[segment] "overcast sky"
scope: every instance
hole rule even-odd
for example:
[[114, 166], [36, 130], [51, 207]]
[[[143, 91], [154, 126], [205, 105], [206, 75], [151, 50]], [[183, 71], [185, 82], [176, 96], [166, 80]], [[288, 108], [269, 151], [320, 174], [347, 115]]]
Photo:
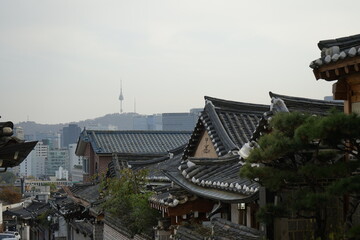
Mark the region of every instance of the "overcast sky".
[[170, 112], [187, 112], [192, 108], [204, 107], [204, 95], [231, 100], [252, 103], [270, 103], [268, 92], [272, 91], [279, 94], [319, 99], [331, 94], [332, 82], [316, 81], [308, 64], [321, 55], [317, 45], [319, 40], [336, 38], [360, 33], [358, 26], [360, 1], [325, 1], [315, 0], [289, 1], [195, 0], [103, 1], [81, 0], [58, 1], [42, 0], [0, 0], [0, 114], [3, 120], [10, 120], [15, 123], [28, 120], [43, 123], [65, 123], [98, 117], [110, 113], [119, 112], [120, 79], [122, 80], [124, 97], [123, 108], [125, 112], [133, 112], [136, 98], [136, 112], [143, 114]]

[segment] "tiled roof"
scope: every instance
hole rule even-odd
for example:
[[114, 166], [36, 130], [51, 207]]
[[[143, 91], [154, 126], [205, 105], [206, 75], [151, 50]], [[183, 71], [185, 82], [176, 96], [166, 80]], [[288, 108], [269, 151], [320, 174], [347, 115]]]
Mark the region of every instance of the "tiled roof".
[[49, 210], [50, 209], [50, 205], [48, 203], [40, 202], [33, 201], [30, 205], [25, 208], [20, 208], [8, 210], [5, 211], [4, 214], [13, 216], [14, 215], [18, 217], [23, 219], [27, 219], [34, 218]]
[[203, 235], [203, 234], [197, 232], [189, 226], [179, 226], [174, 237], [174, 239], [181, 240], [202, 240], [206, 239]]
[[75, 215], [78, 213], [80, 214], [81, 211], [83, 211], [83, 207], [76, 203], [71, 199], [67, 197], [57, 197], [54, 199], [49, 201], [50, 204], [52, 208], [62, 215], [64, 216]]
[[236, 224], [221, 218], [215, 218], [211, 220], [211, 221], [213, 228], [214, 233], [212, 239], [217, 240], [255, 240], [262, 239], [262, 236], [261, 232], [255, 229], [247, 227], [242, 225]]
[[126, 154], [126, 155], [115, 153], [114, 152], [112, 160], [109, 164], [108, 170], [108, 177], [120, 177], [120, 172], [122, 168], [130, 168], [133, 170], [146, 169], [149, 171], [148, 180], [152, 181], [165, 181], [169, 182], [168, 176], [167, 178], [160, 169], [164, 168], [168, 168], [172, 166], [175, 168], [177, 167], [180, 161], [185, 145], [184, 145], [172, 150], [165, 154], [155, 157], [150, 156], [152, 155], [134, 154]]
[[37, 141], [27, 142], [11, 140], [10, 140], [6, 143], [7, 144], [0, 147], [0, 159], [2, 159], [2, 163], [1, 167], [3, 168], [14, 167], [20, 165], [23, 160], [24, 160], [37, 144]]
[[143, 153], [160, 154], [165, 153], [169, 150], [174, 149], [186, 143], [190, 136], [191, 132], [185, 131], [105, 131], [85, 130], [81, 133], [76, 152], [78, 155], [82, 155], [84, 150], [83, 144], [87, 142], [91, 144], [94, 151], [98, 154], [127, 153]]
[[194, 195], [185, 190], [178, 187], [172, 187], [168, 186], [168, 189], [163, 192], [156, 194], [155, 194], [149, 198], [149, 201], [154, 204], [158, 204], [166, 206], [173, 207], [183, 204], [187, 203], [189, 201], [193, 201], [197, 199], [198, 198]]
[[73, 186], [69, 188], [69, 189], [74, 196], [84, 200], [90, 203], [94, 203], [98, 201], [100, 193], [99, 191], [100, 187], [100, 185], [98, 184], [74, 184]]
[[239, 176], [240, 169], [242, 165], [239, 162], [239, 154], [229, 154], [228, 156], [220, 158], [214, 159], [194, 159], [190, 158], [179, 167], [179, 170], [184, 178], [191, 183], [202, 187], [209, 188], [240, 194], [237, 198], [242, 199], [253, 194], [258, 191], [259, 184], [251, 181], [247, 179], [241, 178]]
[[203, 112], [202, 112], [189, 142], [184, 152], [184, 159], [192, 155], [196, 149], [198, 140], [201, 138], [201, 132], [205, 129], [208, 133], [216, 149], [218, 156], [223, 156], [232, 150], [241, 148], [242, 145], [245, 144], [252, 135], [252, 133], [255, 129], [257, 124], [263, 113], [269, 109], [269, 105], [252, 104], [225, 100], [209, 97], [205, 97], [206, 103]]
[[79, 232], [85, 236], [92, 238], [93, 234], [93, 227], [91, 223], [85, 220], [78, 221], [76, 220], [72, 222], [70, 222], [70, 224], [72, 227], [74, 229]]
[[297, 97], [282, 95], [271, 92], [269, 92], [270, 97], [273, 98], [278, 98], [283, 100], [286, 106], [290, 112], [296, 112], [294, 111], [300, 112], [319, 115], [323, 115], [329, 113], [330, 110], [335, 109], [342, 112], [343, 110], [343, 103], [341, 102], [329, 101], [320, 100], [305, 98]]
[[[310, 68], [317, 69], [323, 66], [328, 65], [335, 63], [340, 63], [344, 61], [355, 57], [360, 55], [360, 34], [356, 35], [334, 39], [319, 41], [318, 46], [321, 51], [321, 57], [315, 60], [310, 63]], [[328, 80], [335, 80], [339, 74], [328, 73], [328, 76], [324, 77]], [[351, 64], [346, 67], [356, 68], [358, 72], [360, 67], [356, 64]], [[349, 70], [344, 69], [344, 73], [347, 73]], [[317, 79], [322, 78], [322, 76], [318, 76]]]
[[[191, 193], [205, 198], [227, 202], [250, 202], [257, 198], [259, 184], [246, 179], [240, 178], [239, 172], [242, 165], [239, 163], [240, 157], [237, 152], [242, 146], [250, 140], [264, 112], [269, 111], [269, 106], [265, 105], [237, 102], [213, 98], [209, 97], [205, 97], [205, 106], [190, 140], [185, 150], [182, 158], [182, 162], [177, 162], [178, 166], [169, 168], [163, 169], [164, 173], [175, 183]], [[206, 131], [210, 137], [218, 155], [218, 158], [196, 158], [192, 157], [195, 152], [203, 131]]]

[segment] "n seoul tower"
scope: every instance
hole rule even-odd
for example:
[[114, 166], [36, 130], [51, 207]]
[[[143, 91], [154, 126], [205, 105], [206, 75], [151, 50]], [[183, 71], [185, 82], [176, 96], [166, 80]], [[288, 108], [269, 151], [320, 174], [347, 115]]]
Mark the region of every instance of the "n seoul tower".
[[122, 91], [122, 79], [120, 82], [120, 93], [119, 97], [120, 105], [120, 113], [124, 112], [123, 111], [122, 106], [122, 102], [124, 99]]

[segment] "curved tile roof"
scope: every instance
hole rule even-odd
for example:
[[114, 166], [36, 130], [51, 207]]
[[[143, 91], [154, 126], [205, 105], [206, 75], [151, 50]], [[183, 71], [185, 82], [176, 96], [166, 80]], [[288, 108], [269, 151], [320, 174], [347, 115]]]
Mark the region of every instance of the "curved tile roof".
[[[222, 201], [227, 202], [250, 202], [258, 198], [258, 192], [256, 192], [245, 194], [233, 191], [229, 191], [230, 187], [228, 188], [224, 186], [218, 185], [217, 181], [215, 185], [212, 184], [208, 186], [202, 184], [198, 184], [190, 181], [182, 176], [181, 172], [165, 172], [166, 175], [175, 183], [184, 189], [197, 195], [205, 198]], [[239, 180], [242, 181], [242, 179]]]
[[318, 46], [321, 51], [321, 57], [315, 60], [310, 63], [310, 67], [314, 69], [318, 68], [322, 66], [336, 62], [359, 55], [360, 55], [360, 34], [351, 36], [334, 39], [319, 41]]
[[259, 184], [244, 178], [240, 178], [239, 174], [241, 166], [239, 154], [231, 154], [226, 157], [214, 159], [189, 159], [179, 166], [178, 170], [184, 180], [185, 180], [190, 184], [205, 188], [207, 191], [218, 190], [240, 194], [239, 198], [245, 198], [257, 192], [259, 188]]
[[206, 101], [204, 109], [200, 116], [197, 124], [185, 150], [183, 158], [191, 157], [197, 147], [197, 143], [201, 137], [202, 131], [206, 130], [208, 133], [216, 149], [218, 156], [222, 156], [235, 149], [240, 149], [250, 138], [264, 112], [269, 110], [269, 105], [254, 104], [238, 102], [214, 98], [205, 96]]
[[290, 112], [302, 112], [312, 114], [323, 115], [328, 113], [331, 109], [335, 109], [341, 112], [343, 111], [343, 102], [328, 101], [320, 100], [305, 98], [297, 97], [282, 95], [271, 92], [269, 92], [270, 97], [273, 98], [277, 98], [282, 99]]
[[109, 131], [89, 130], [85, 130], [81, 133], [76, 152], [79, 156], [84, 149], [81, 145], [85, 142], [90, 142], [96, 154], [110, 154], [115, 152], [120, 153], [148, 153], [157, 154], [166, 153], [168, 150], [176, 148], [186, 143], [190, 136], [191, 132], [185, 131]]

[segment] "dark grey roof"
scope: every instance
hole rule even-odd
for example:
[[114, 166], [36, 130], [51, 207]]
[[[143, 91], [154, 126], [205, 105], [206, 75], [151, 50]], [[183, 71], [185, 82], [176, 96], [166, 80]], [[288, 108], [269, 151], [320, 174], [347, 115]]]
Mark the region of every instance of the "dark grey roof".
[[213, 228], [214, 233], [213, 235], [213, 239], [216, 240], [254, 240], [261, 239], [262, 235], [261, 232], [255, 229], [247, 227], [242, 225], [236, 224], [221, 218], [215, 218], [211, 220], [211, 221]]
[[161, 192], [158, 192], [150, 197], [149, 200], [152, 203], [163, 205], [171, 207], [175, 207], [179, 205], [187, 203], [187, 202], [196, 200], [198, 197], [181, 188], [177, 187], [166, 186], [166, 188], [165, 189], [161, 189]]
[[70, 198], [66, 196], [60, 196], [62, 197], [57, 197], [54, 199], [49, 200], [49, 202], [52, 208], [53, 209], [59, 213], [64, 216], [71, 216], [71, 215], [76, 217], [79, 216], [84, 209], [85, 208], [76, 203]]
[[168, 153], [159, 155], [137, 154], [124, 154], [114, 153], [111, 161], [108, 168], [108, 177], [120, 177], [121, 169], [126, 168], [131, 168], [132, 170], [147, 169], [149, 172], [148, 178], [151, 182], [156, 181], [164, 181], [171, 182], [164, 174], [160, 169], [167, 168], [174, 168], [176, 169], [180, 161], [185, 145], [169, 151]]
[[229, 151], [240, 148], [248, 141], [256, 127], [259, 120], [264, 112], [269, 110], [269, 105], [254, 104], [230, 101], [226, 100], [209, 97], [205, 97], [206, 103], [203, 112], [202, 112], [189, 142], [184, 152], [184, 159], [191, 156], [196, 149], [197, 143], [201, 137], [202, 131], [206, 130], [208, 133], [216, 149], [218, 156], [222, 156], [228, 153]]
[[[258, 192], [259, 184], [239, 176], [241, 166], [239, 155], [230, 154], [224, 157], [213, 159], [201, 159], [189, 158], [188, 161], [184, 161], [179, 168], [179, 173], [181, 173], [183, 181], [178, 181], [185, 185], [195, 185], [204, 188], [202, 194], [205, 194], [204, 191], [208, 192], [207, 197], [218, 200], [226, 201], [230, 202], [243, 201], [248, 198], [252, 198], [251, 196]], [[186, 186], [190, 189], [198, 189], [194, 187]], [[209, 193], [213, 191], [215, 192], [213, 194]], [[175, 176], [178, 174], [173, 174], [171, 175]]]
[[130, 230], [118, 217], [114, 216], [107, 212], [105, 214], [104, 223], [123, 235], [130, 239], [153, 239], [152, 236], [148, 235], [148, 234], [153, 232], [153, 230], [152, 228], [148, 229], [143, 229], [143, 232], [134, 236], [133, 235]]
[[[202, 240], [207, 239], [203, 234], [196, 231], [195, 231], [194, 227], [190, 226], [186, 226], [180, 225], [177, 229], [174, 238], [180, 240]], [[211, 231], [211, 229], [207, 230], [210, 232]]]
[[180, 172], [165, 172], [166, 175], [175, 183], [184, 189], [198, 196], [203, 197], [209, 199], [217, 200], [230, 203], [233, 202], [250, 202], [258, 198], [258, 191], [251, 194], [243, 194], [236, 192], [230, 190], [222, 186], [217, 187], [217, 181], [216, 186], [212, 185], [208, 187], [204, 184], [196, 184], [183, 177]]
[[270, 97], [273, 98], [279, 98], [283, 100], [286, 105], [286, 106], [290, 112], [300, 112], [319, 115], [324, 115], [330, 112], [330, 110], [335, 109], [338, 111], [342, 112], [343, 110], [343, 102], [328, 101], [312, 99], [307, 98], [297, 97], [282, 95], [271, 92], [269, 92]]
[[69, 188], [69, 189], [74, 196], [84, 200], [90, 203], [90, 204], [93, 203], [97, 202], [99, 199], [100, 191], [100, 184], [74, 184], [73, 186]]
[[89, 236], [91, 239], [93, 235], [93, 225], [89, 222], [85, 220], [78, 221], [76, 220], [71, 222], [70, 223], [70, 224], [74, 230], [78, 231], [79, 232], [85, 236]]
[[[196, 127], [182, 157], [183, 161], [179, 163], [177, 167], [174, 166], [163, 169], [164, 173], [175, 183], [186, 190], [198, 196], [214, 200], [218, 200], [226, 202], [248, 202], [252, 201], [258, 197], [257, 193], [259, 185], [246, 179], [240, 178], [239, 173], [241, 167], [240, 158], [237, 152], [242, 146], [250, 140], [264, 112], [269, 111], [269, 106], [265, 105], [237, 102], [213, 98], [209, 97], [205, 97], [206, 100], [204, 110], [201, 114]], [[196, 158], [192, 157], [204, 131], [208, 133], [216, 149], [218, 156], [217, 158]]]
[[24, 160], [37, 144], [37, 141], [27, 142], [11, 140], [10, 140], [6, 143], [7, 144], [0, 147], [0, 159], [2, 159], [2, 163], [1, 167], [3, 168], [14, 167], [20, 165], [23, 160]]
[[334, 39], [319, 41], [318, 46], [321, 51], [321, 57], [311, 62], [310, 65], [311, 68], [316, 69], [322, 66], [340, 61], [346, 59], [360, 55], [360, 34], [351, 36]]
[[344, 37], [334, 39], [326, 40], [319, 41], [318, 46], [321, 51], [324, 48], [329, 48], [335, 46], [339, 46], [340, 50], [343, 50], [348, 49], [352, 47], [355, 47], [360, 45], [360, 34], [356, 34], [358, 35], [355, 35]]
[[106, 212], [105, 214], [104, 223], [106, 224], [123, 235], [124, 235], [129, 238], [132, 238], [132, 234], [130, 230], [126, 227], [126, 225], [122, 223], [120, 219], [116, 217], [111, 215], [111, 214]]
[[191, 132], [185, 131], [106, 131], [84, 130], [80, 136], [76, 152], [79, 155], [83, 155], [84, 149], [84, 143], [90, 143], [95, 153], [100, 154], [125, 153], [132, 153], [161, 154], [185, 144], [189, 139]]
[[3, 214], [12, 216], [14, 215], [22, 219], [26, 219], [25, 220], [29, 219], [34, 218], [42, 214], [50, 209], [50, 205], [48, 203], [33, 201], [30, 205], [25, 208], [22, 208], [24, 207], [8, 210], [4, 211], [4, 213]]

